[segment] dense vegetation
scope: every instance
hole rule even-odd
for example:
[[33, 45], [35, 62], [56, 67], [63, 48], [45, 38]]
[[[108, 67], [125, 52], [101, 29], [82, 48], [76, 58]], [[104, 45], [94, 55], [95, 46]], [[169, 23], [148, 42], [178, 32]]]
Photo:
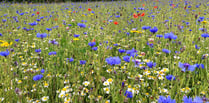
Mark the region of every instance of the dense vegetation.
[[0, 102], [7, 103], [26, 103], [31, 102], [66, 103], [70, 102], [77, 103], [92, 103], [96, 102], [101, 103], [121, 103], [125, 102], [134, 103], [153, 103], [157, 102], [162, 103], [202, 103], [208, 101], [209, 95], [209, 83], [208, 78], [209, 74], [208, 67], [209, 40], [208, 27], [208, 2], [204, 0], [188, 2], [190, 1], [174, 0], [170, 1], [164, 0], [154, 0], [150, 2], [141, 0], [137, 1], [99, 2], [79, 2], [53, 3], [49, 4], [45, 3], [12, 3], [2, 2], [0, 6], [0, 13], [1, 17], [0, 24]]

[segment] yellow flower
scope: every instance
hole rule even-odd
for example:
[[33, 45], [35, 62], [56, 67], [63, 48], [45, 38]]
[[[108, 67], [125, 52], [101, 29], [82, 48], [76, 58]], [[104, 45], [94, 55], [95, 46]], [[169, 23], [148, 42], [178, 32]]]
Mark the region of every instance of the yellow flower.
[[206, 24], [208, 22], [206, 21], [202, 21], [203, 24]]
[[0, 39], [0, 44], [1, 42], [0, 47], [7, 47], [13, 44], [13, 42], [8, 43], [8, 42], [1, 40]]
[[79, 38], [73, 38], [74, 42], [75, 41], [79, 40]]

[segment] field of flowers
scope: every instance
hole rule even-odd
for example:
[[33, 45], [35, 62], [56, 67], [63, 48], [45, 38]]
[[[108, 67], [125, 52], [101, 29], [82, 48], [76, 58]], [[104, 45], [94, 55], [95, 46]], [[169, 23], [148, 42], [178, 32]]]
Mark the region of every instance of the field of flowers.
[[1, 2], [0, 5], [0, 65], [0, 102], [7, 103], [39, 103], [43, 102], [50, 103], [67, 103], [71, 102], [76, 103], [151, 103], [207, 103], [209, 100], [209, 70], [208, 72], [209, 35], [207, 31], [209, 19], [208, 9], [209, 5], [206, 0], [193, 0], [189, 1], [179, 0], [170, 1], [166, 0], [139, 0], [137, 1], [109, 2], [68, 3], [52, 4], [43, 4], [9, 3]]

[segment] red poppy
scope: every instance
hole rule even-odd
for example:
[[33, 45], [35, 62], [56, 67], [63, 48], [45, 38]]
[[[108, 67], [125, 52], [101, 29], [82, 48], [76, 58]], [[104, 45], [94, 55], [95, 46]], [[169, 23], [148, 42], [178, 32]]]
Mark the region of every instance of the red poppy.
[[95, 42], [95, 39], [93, 39], [92, 42]]
[[200, 16], [200, 11], [199, 14]]
[[137, 16], [140, 16], [142, 14], [138, 13]]
[[188, 7], [186, 6], [183, 8], [186, 9]]
[[173, 9], [175, 6], [173, 3], [172, 5]]
[[158, 6], [154, 6], [154, 8], [158, 8]]
[[116, 21], [113, 23], [116, 25], [118, 25], [118, 22]]
[[138, 18], [137, 14], [133, 13], [135, 14], [133, 14], [134, 18]]
[[74, 14], [76, 11], [73, 11]]
[[91, 11], [91, 8], [88, 8], [88, 11]]
[[146, 14], [144, 13], [142, 13], [141, 16], [142, 17]]
[[105, 21], [104, 19], [103, 23], [107, 22]]
[[40, 13], [41, 12], [37, 12], [35, 13], [39, 15]]
[[144, 7], [145, 5], [146, 4], [141, 5]]

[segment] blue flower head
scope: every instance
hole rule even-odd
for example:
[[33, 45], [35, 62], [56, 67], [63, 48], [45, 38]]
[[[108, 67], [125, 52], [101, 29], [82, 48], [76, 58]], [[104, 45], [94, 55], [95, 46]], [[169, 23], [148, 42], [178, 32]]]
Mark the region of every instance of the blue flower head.
[[172, 52], [171, 51], [167, 49], [162, 49], [162, 51], [168, 54]]
[[121, 53], [125, 53], [126, 50], [121, 49], [117, 50]]
[[82, 65], [86, 64], [86, 61], [84, 60], [80, 60], [80, 65]]
[[95, 43], [97, 42], [89, 42], [88, 45], [92, 47], [97, 44]]
[[96, 51], [98, 48], [99, 47], [92, 47], [92, 50]]
[[206, 38], [209, 37], [209, 34], [205, 33], [201, 34], [201, 38], [202, 37]]
[[5, 51], [0, 52], [0, 55], [6, 57], [11, 53], [7, 50]]
[[69, 62], [73, 62], [74, 60], [72, 57], [71, 58], [67, 58], [67, 59]]
[[153, 34], [157, 32], [158, 30], [158, 28], [156, 27], [154, 27], [150, 29], [150, 32], [154, 33]]
[[175, 80], [175, 76], [171, 75], [167, 75], [166, 78], [167, 80], [172, 81], [170, 80]]
[[106, 62], [110, 65], [119, 65], [121, 63], [121, 59], [118, 57], [108, 57], [110, 58], [106, 58]]
[[171, 99], [171, 97], [169, 95], [167, 98], [163, 96], [160, 96], [158, 100], [158, 103], [176, 103], [175, 99]]
[[129, 56], [124, 56], [123, 59], [124, 61], [129, 62], [130, 62], [131, 57]]
[[86, 25], [82, 23], [78, 23], [77, 25], [82, 28], [85, 28], [86, 26]]
[[166, 33], [164, 36], [165, 39], [173, 40], [172, 39], [176, 40], [177, 38], [176, 34], [175, 36], [171, 31], [170, 33]]
[[35, 75], [33, 78], [34, 81], [37, 81], [43, 78], [43, 75], [41, 74], [39, 75]]
[[37, 33], [36, 37], [37, 35], [37, 37], [42, 39], [48, 36], [47, 35], [46, 33], [39, 34], [41, 33]]
[[46, 71], [43, 69], [42, 68], [40, 72], [43, 73]]
[[145, 30], [152, 28], [149, 26], [143, 26], [142, 29]]
[[191, 65], [188, 63], [184, 63], [184, 64], [180, 62], [179, 61], [179, 66], [178, 64], [179, 68], [181, 68], [183, 72], [190, 71], [191, 71], [191, 72], [195, 70], [196, 66], [197, 65]]
[[49, 52], [48, 55], [56, 55], [56, 52], [54, 50], [53, 52]]
[[123, 95], [126, 96], [128, 98], [133, 98], [133, 93], [130, 91], [126, 90], [125, 94]]
[[183, 96], [183, 102], [186, 103], [193, 103], [192, 100], [192, 98], [190, 97], [185, 96], [184, 98]]
[[151, 62], [147, 62], [147, 66], [150, 68], [152, 68], [156, 66], [156, 63]]
[[35, 49], [35, 52], [40, 53], [41, 51], [41, 49]]

